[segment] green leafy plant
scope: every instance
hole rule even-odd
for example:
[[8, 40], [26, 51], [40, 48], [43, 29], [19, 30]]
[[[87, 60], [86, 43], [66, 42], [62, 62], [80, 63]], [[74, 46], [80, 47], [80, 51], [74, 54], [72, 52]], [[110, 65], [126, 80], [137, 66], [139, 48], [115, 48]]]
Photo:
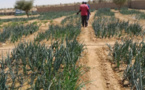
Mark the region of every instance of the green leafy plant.
[[74, 16], [70, 16], [69, 18], [63, 20], [62, 23], [62, 24], [66, 23], [66, 25], [58, 26], [60, 25], [51, 25], [49, 26], [49, 30], [47, 30], [43, 33], [39, 33], [35, 39], [35, 41], [41, 41], [45, 39], [49, 40], [50, 39], [57, 39], [55, 40], [60, 39], [65, 39], [67, 37], [69, 39], [71, 39], [77, 36], [78, 35], [79, 35], [81, 27], [80, 28], [81, 24], [80, 26], [80, 19], [79, 21], [78, 17]]
[[95, 16], [104, 16], [102, 15], [110, 16], [114, 16], [114, 12], [111, 12], [110, 8], [100, 8], [102, 9], [98, 9], [97, 14], [96, 12]]
[[27, 16], [29, 17], [29, 11], [32, 9], [33, 5], [33, 0], [25, 1], [27, 0], [18, 0], [20, 1], [16, 1], [15, 8], [15, 9], [19, 9], [25, 11]]
[[11, 56], [10, 58], [9, 56], [4, 60], [1, 61], [5, 61], [0, 63], [1, 65], [1, 71], [3, 71], [0, 75], [0, 85], [2, 89], [7, 89], [5, 88], [12, 89], [23, 89], [23, 86], [26, 82], [29, 86], [28, 89], [73, 89], [78, 90], [80, 89], [80, 85], [78, 81], [80, 74], [81, 76], [80, 67], [76, 67], [76, 63], [81, 55], [81, 53], [83, 50], [83, 45], [79, 44], [76, 39], [75, 37], [73, 40], [65, 39], [65, 43], [60, 41], [56, 41], [49, 47], [33, 42], [35, 43], [29, 42], [31, 43], [21, 43], [12, 51]]
[[145, 81], [144, 83], [145, 77], [145, 68], [144, 70], [145, 66], [144, 62], [145, 56], [144, 58], [145, 50], [145, 45], [144, 41], [140, 42], [136, 43], [138, 42], [133, 42], [133, 40], [131, 39], [125, 39], [120, 43], [116, 42], [113, 48], [110, 48], [111, 52], [110, 51], [112, 58], [113, 56], [113, 60], [114, 64], [116, 64], [119, 69], [120, 64], [121, 65], [124, 64], [128, 65], [127, 66], [124, 72], [122, 83], [124, 84], [125, 81], [128, 81], [131, 87], [131, 89], [142, 90], [144, 90], [145, 88]]
[[137, 36], [141, 34], [143, 29], [142, 30], [142, 26], [140, 26], [140, 25], [136, 23], [132, 24], [129, 24], [129, 22], [121, 21], [120, 20], [115, 18], [116, 17], [98, 17], [98, 18], [94, 20], [93, 27], [95, 31], [96, 36], [100, 38], [108, 38], [113, 37], [117, 36], [115, 37], [120, 37], [126, 34], [128, 35], [129, 34], [131, 36], [135, 36], [133, 35]]
[[17, 39], [20, 39], [24, 34], [26, 36], [35, 32], [39, 29], [39, 26], [38, 26], [34, 23], [25, 25], [19, 24], [12, 24], [9, 26], [4, 27], [2, 32], [0, 34], [0, 41], [3, 42], [4, 42], [9, 39], [10, 37], [11, 39], [10, 40], [12, 41], [10, 42], [15, 42], [19, 40]]

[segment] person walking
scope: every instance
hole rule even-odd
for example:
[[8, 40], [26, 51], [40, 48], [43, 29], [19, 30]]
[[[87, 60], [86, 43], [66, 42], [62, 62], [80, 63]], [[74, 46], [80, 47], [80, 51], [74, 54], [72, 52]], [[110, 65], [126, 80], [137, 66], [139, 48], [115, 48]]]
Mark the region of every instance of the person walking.
[[83, 27], [87, 27], [88, 23], [87, 25], [87, 17], [89, 12], [90, 14], [89, 7], [84, 3], [86, 2], [82, 2], [81, 6], [80, 4], [80, 9], [77, 13], [77, 15], [81, 12], [82, 25]]
[[[87, 20], [87, 24], [90, 17], [90, 12], [88, 12]], [[87, 2], [84, 3], [88, 6], [88, 7], [90, 11], [90, 6], [91, 5], [87, 4]]]

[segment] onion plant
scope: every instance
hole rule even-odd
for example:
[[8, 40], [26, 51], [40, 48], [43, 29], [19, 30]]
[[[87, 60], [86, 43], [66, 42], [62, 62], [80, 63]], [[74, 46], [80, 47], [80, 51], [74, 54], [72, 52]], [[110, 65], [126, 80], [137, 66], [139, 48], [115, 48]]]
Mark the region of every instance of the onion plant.
[[[113, 56], [113, 60], [114, 64], [116, 64], [119, 69], [120, 65], [125, 64], [127, 65], [126, 69], [124, 70], [123, 81], [122, 79], [123, 85], [125, 81], [128, 81], [130, 85], [131, 89], [132, 90], [136, 89], [137, 90], [144, 90], [145, 88], [145, 45], [144, 41], [140, 42], [133, 42], [133, 40], [131, 39], [127, 39], [126, 41], [126, 39], [121, 42], [123, 43], [120, 43], [116, 42], [113, 48], [110, 48], [111, 52], [110, 51], [112, 58]], [[110, 45], [109, 47], [111, 47]]]
[[43, 20], [49, 20], [57, 18], [63, 16], [70, 15], [76, 13], [73, 11], [59, 11], [57, 12], [48, 12], [40, 13], [40, 17], [39, 15], [38, 19]]
[[117, 37], [121, 37], [121, 36], [129, 34], [131, 36], [137, 36], [141, 34], [143, 29], [142, 30], [142, 26], [140, 26], [140, 25], [136, 23], [132, 24], [129, 24], [129, 22], [121, 21], [120, 20], [115, 18], [116, 17], [99, 17], [96, 19], [95, 20], [93, 24], [93, 27], [95, 31], [96, 36], [100, 38], [115, 37], [113, 36]]
[[70, 39], [76, 37], [78, 35], [79, 35], [81, 27], [80, 22], [80, 18], [79, 20], [77, 16], [71, 16], [62, 21], [62, 25], [61, 26], [59, 25], [50, 25], [48, 30], [47, 30], [43, 33], [39, 33], [36, 38], [35, 41], [40, 41], [45, 39], [49, 40], [50, 39], [57, 39], [55, 40], [59, 39], [63, 39], [66, 38], [66, 37]]
[[80, 56], [83, 49], [83, 45], [79, 44], [76, 39], [75, 37], [73, 40], [65, 39], [65, 43], [60, 41], [55, 41], [50, 47], [33, 42], [27, 43], [20, 43], [13, 51], [12, 50], [11, 57], [8, 56], [5, 60], [1, 60], [4, 62], [0, 62], [1, 66], [0, 81], [0, 87], [2, 90], [7, 89], [23, 89], [23, 85], [27, 83], [29, 87], [27, 88], [32, 89], [38, 90], [42, 89], [47, 90], [55, 89], [53, 90], [59, 89], [57, 90], [64, 89], [71, 89], [76, 90], [80, 89], [79, 86], [79, 82], [78, 82], [80, 74], [80, 68], [76, 66], [76, 62], [78, 61]]
[[105, 16], [103, 15], [110, 16], [114, 16], [114, 12], [113, 11], [112, 13], [110, 8], [100, 8], [99, 10], [98, 8], [97, 14], [96, 12], [95, 16]]
[[145, 13], [141, 12], [137, 10], [131, 9], [133, 10], [129, 10], [128, 8], [122, 8], [120, 11], [121, 14], [130, 15], [135, 15], [135, 18], [138, 19], [145, 19]]
[[31, 23], [33, 24], [22, 25], [24, 24], [19, 24], [15, 25], [13, 24], [9, 26], [5, 27], [4, 27], [2, 32], [0, 32], [0, 42], [4, 42], [10, 38], [11, 42], [15, 42], [19, 40], [17, 39], [20, 39], [23, 35], [26, 36], [35, 32], [39, 29], [39, 26], [35, 25], [37, 24]]
[[129, 10], [128, 8], [124, 7], [125, 8], [121, 8], [120, 13], [128, 15], [131, 14], [138, 14], [142, 12], [135, 10]]

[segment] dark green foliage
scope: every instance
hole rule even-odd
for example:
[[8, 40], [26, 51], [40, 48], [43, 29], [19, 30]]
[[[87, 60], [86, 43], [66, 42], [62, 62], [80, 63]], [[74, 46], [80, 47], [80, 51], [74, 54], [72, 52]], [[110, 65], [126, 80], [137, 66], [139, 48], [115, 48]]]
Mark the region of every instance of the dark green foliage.
[[38, 19], [38, 17], [31, 17], [27, 18], [18, 18], [6, 19], [0, 19], [0, 22], [13, 22], [26, 21], [31, 20]]
[[135, 36], [133, 35], [139, 36], [137, 35], [141, 34], [142, 30], [142, 26], [139, 26], [141, 25], [134, 23], [136, 24], [129, 24], [129, 22], [121, 21], [120, 21], [114, 17], [109, 18], [103, 17], [98, 17], [100, 18], [96, 18], [98, 19], [94, 21], [93, 26], [93, 27], [95, 31], [96, 36], [100, 38], [105, 38], [110, 37], [108, 38], [112, 37], [117, 36], [115, 37], [120, 37], [125, 34], [129, 34], [131, 36]]
[[95, 16], [104, 16], [102, 15], [110, 16], [114, 16], [114, 12], [111, 12], [110, 8], [102, 8], [98, 9], [98, 10]]
[[140, 13], [140, 14], [135, 16], [139, 17], [139, 19], [145, 19], [145, 13]]
[[[79, 78], [82, 73], [80, 71], [81, 68], [78, 66], [76, 66], [77, 61], [78, 61], [82, 51], [83, 51], [83, 45], [78, 43], [76, 39], [80, 32], [81, 27], [80, 22], [80, 21], [76, 16], [70, 17], [72, 18], [65, 19], [62, 25], [63, 26], [55, 26], [51, 25], [49, 30], [48, 30], [44, 33], [40, 33], [35, 40], [36, 42], [25, 43], [21, 43], [11, 52], [10, 57], [8, 56], [4, 61], [6, 62], [0, 62], [3, 67], [4, 65], [3, 69], [0, 69], [0, 71], [2, 70], [6, 70], [9, 72], [4, 72], [0, 74], [0, 81], [1, 79], [1, 75], [4, 74], [6, 78], [5, 79], [10, 81], [3, 82], [3, 86], [1, 89], [7, 88], [12, 90], [14, 89], [18, 90], [19, 89], [23, 89], [24, 85], [27, 83], [29, 87], [30, 90], [42, 90], [40, 89], [47, 90], [80, 90], [81, 88], [81, 83], [83, 82], [79, 82]], [[40, 41], [44, 39], [57, 39], [54, 41], [52, 40], [52, 44], [48, 46], [44, 45], [41, 45], [39, 42]], [[8, 86], [8, 82], [13, 82], [9, 85]], [[68, 21], [71, 20], [73, 21]], [[6, 77], [9, 76], [8, 78]]]
[[[78, 16], [76, 15], [72, 15], [70, 16], [69, 16], [62, 20], [61, 23], [62, 25], [69, 24], [73, 24], [73, 21], [75, 24], [77, 19], [78, 20]], [[77, 21], [77, 22], [78, 22], [79, 21]]]
[[11, 33], [11, 31], [9, 29], [5, 28], [4, 27], [2, 32], [0, 32], [0, 42], [4, 42], [10, 37]]
[[142, 12], [135, 10], [128, 10], [130, 9], [123, 7], [125, 8], [121, 8], [120, 13], [128, 15], [131, 14], [138, 14]]
[[[74, 39], [70, 41], [67, 39], [64, 41], [67, 43], [57, 41], [55, 42], [48, 48], [48, 46], [38, 44], [34, 43], [21, 43], [13, 50], [11, 54], [11, 58], [9, 57], [4, 61], [6, 62], [1, 62], [1, 65], [4, 65], [3, 69], [0, 70], [6, 70], [7, 68], [8, 73], [2, 72], [0, 75], [0, 80], [1, 80], [2, 75], [6, 75], [5, 77], [10, 76], [7, 78], [12, 80], [9, 82], [14, 82], [7, 88], [11, 89], [15, 88], [16, 89], [21, 89], [24, 83], [26, 83], [26, 82], [31, 86], [30, 89], [40, 90], [41, 89], [48, 90], [46, 89], [59, 90], [61, 89], [66, 90], [66, 89], [73, 90], [77, 90], [79, 89], [79, 85], [77, 81], [78, 81], [80, 73], [80, 68], [76, 67], [76, 63], [80, 56], [83, 49], [83, 45], [79, 44], [76, 39]], [[1, 89], [2, 87], [2, 90], [7, 87], [7, 81], [4, 82], [4, 78], [5, 80], [4, 76], [0, 82], [0, 84], [3, 83]], [[18, 84], [19, 82], [20, 86], [16, 87], [15, 85], [16, 83]]]
[[121, 64], [126, 64], [127, 66], [125, 71], [124, 72], [123, 80], [122, 83], [123, 81], [123, 85], [125, 81], [128, 80], [130, 84], [131, 88], [131, 90], [133, 89], [140, 90], [144, 90], [145, 88], [145, 81], [144, 83], [145, 77], [145, 49], [145, 45], [144, 41], [140, 42], [141, 43], [133, 42], [134, 41], [130, 39], [126, 39], [128, 40], [125, 40], [121, 43], [116, 42], [113, 48], [112, 50], [111, 48], [111, 52], [113, 57], [113, 61], [118, 67], [118, 69]]
[[128, 26], [125, 30], [127, 33], [132, 33], [134, 35], [139, 35], [142, 31], [142, 27], [138, 24], [134, 23], [136, 24], [132, 24]]
[[69, 16], [72, 18], [68, 18], [63, 21], [62, 20], [62, 24], [66, 23], [66, 25], [58, 26], [57, 24], [56, 26], [52, 25], [48, 28], [50, 29], [48, 30], [43, 33], [38, 34], [35, 40], [36, 41], [40, 41], [45, 39], [49, 40], [50, 39], [63, 39], [67, 37], [69, 39], [71, 39], [77, 36], [78, 35], [79, 35], [81, 27], [80, 22], [79, 18], [78, 20], [76, 16]]
[[0, 34], [0, 42], [4, 42], [10, 38], [12, 42], [15, 42], [19, 40], [17, 39], [20, 39], [24, 34], [26, 36], [35, 32], [40, 28], [35, 24], [31, 23], [33, 24], [30, 24], [26, 25], [26, 26], [21, 24], [17, 25], [14, 25], [13, 27], [13, 25], [5, 27], [4, 29], [3, 27], [3, 30]]
[[0, 68], [0, 90], [7, 90], [8, 88], [6, 84], [7, 80], [7, 77], [5, 72], [4, 74], [5, 70], [5, 65], [3, 63], [3, 59], [0, 64], [1, 68], [0, 66], [1, 70]]
[[6, 19], [0, 19], [0, 23], [6, 22], [10, 22], [13, 21], [11, 22], [25, 21], [37, 19], [42, 20], [49, 20], [53, 19], [64, 16], [73, 14], [75, 12], [73, 11], [61, 11], [59, 12], [50, 12], [38, 13], [36, 13], [41, 15], [37, 17], [34, 17], [24, 18], [20, 18]]
[[134, 14], [135, 16], [135, 18], [140, 19], [145, 19], [145, 13], [141, 12], [137, 10], [131, 9], [133, 10], [129, 10], [128, 8], [121, 8], [120, 13], [127, 15]]
[[68, 11], [70, 12], [66, 11], [63, 11], [59, 12], [50, 12], [40, 13], [40, 16], [38, 18], [41, 20], [49, 20], [53, 19], [64, 16], [74, 14], [74, 11]]

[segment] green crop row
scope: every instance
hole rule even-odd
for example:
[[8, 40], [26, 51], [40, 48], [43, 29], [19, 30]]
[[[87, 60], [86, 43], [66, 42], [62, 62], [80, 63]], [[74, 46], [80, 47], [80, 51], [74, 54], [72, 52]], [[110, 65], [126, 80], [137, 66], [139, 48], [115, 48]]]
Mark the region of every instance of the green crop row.
[[[39, 33], [36, 38], [35, 41], [40, 41], [45, 39], [49, 40], [50, 39], [62, 39], [66, 38], [66, 37], [70, 39], [76, 37], [78, 35], [79, 35], [81, 29], [80, 20], [77, 16], [71, 16], [66, 19], [62, 21], [62, 25], [60, 26], [58, 25], [53, 26], [55, 25], [50, 25], [48, 30], [47, 30], [43, 33]], [[66, 24], [67, 25], [63, 25], [65, 22]]]
[[138, 15], [135, 16], [140, 19], [145, 19], [145, 13], [141, 13]]
[[105, 16], [103, 15], [110, 16], [114, 16], [114, 12], [113, 11], [112, 13], [110, 8], [100, 8], [102, 9], [98, 9], [97, 14], [96, 12], [95, 16]]
[[40, 20], [49, 20], [54, 19], [60, 17], [69, 15], [74, 14], [74, 11], [63, 11], [59, 12], [50, 12], [40, 13], [40, 16], [37, 18]]
[[74, 11], [69, 11], [63, 12], [65, 11], [61, 12], [63, 11], [59, 12], [49, 12], [39, 13], [39, 16], [37, 17], [21, 18], [17, 18], [7, 19], [0, 19], [0, 23], [7, 22], [12, 22], [25, 21], [37, 19], [42, 20], [49, 20], [63, 16], [70, 15], [74, 13]]
[[0, 60], [0, 87], [1, 90], [6, 90], [10, 89], [10, 90], [19, 89], [23, 89], [25, 88], [23, 87], [28, 87], [24, 89], [39, 90], [42, 90], [40, 89], [47, 90], [79, 90], [81, 85], [81, 83], [77, 81], [79, 80], [79, 76], [81, 75], [80, 69], [81, 68], [76, 66], [76, 62], [77, 62], [80, 56], [83, 49], [83, 45], [79, 44], [76, 39], [69, 41], [67, 38], [64, 45], [64, 42], [56, 41], [49, 47], [47, 46], [34, 43], [20, 43], [11, 53], [11, 57], [8, 56], [4, 61], [4, 59]]
[[121, 21], [120, 20], [115, 18], [116, 17], [108, 17], [110, 18], [104, 17], [99, 17], [94, 21], [93, 26], [93, 27], [95, 31], [96, 36], [100, 38], [115, 37], [113, 36], [121, 37], [122, 35], [129, 34], [131, 36], [135, 35], [137, 36], [141, 34], [142, 30], [142, 26], [140, 26], [140, 25], [136, 23], [132, 24], [129, 24], [129, 22]]
[[69, 16], [62, 20], [61, 23], [62, 25], [69, 24], [73, 24], [73, 21], [75, 23], [78, 17], [77, 15], [71, 15], [73, 16]]
[[30, 17], [28, 18], [18, 18], [6, 19], [0, 19], [1, 24], [3, 22], [14, 22], [25, 21], [37, 19], [39, 17]]
[[39, 29], [39, 26], [38, 26], [34, 23], [26, 25], [20, 24], [16, 25], [14, 24], [13, 26], [13, 24], [9, 26], [5, 27], [4, 27], [2, 32], [0, 32], [0, 42], [4, 42], [10, 38], [11, 42], [15, 42], [19, 40], [17, 39], [20, 39], [23, 35], [26, 36], [35, 32]]
[[125, 8], [121, 8], [120, 11], [120, 13], [128, 15], [131, 14], [137, 14], [142, 13], [136, 10], [128, 10], [130, 9], [123, 7]]
[[122, 83], [123, 81], [123, 85], [125, 81], [128, 81], [130, 83], [131, 89], [132, 90], [144, 90], [145, 88], [145, 45], [144, 41], [137, 43], [138, 42], [133, 42], [133, 40], [131, 39], [125, 39], [127, 40], [123, 40], [122, 43], [120, 43], [116, 42], [113, 48], [110, 46], [109, 45], [110, 49], [110, 52], [111, 50], [110, 54], [113, 58], [112, 62], [117, 65], [118, 69], [119, 68], [121, 64], [126, 64], [127, 66], [124, 72]]
[[120, 13], [127, 15], [134, 14], [135, 14], [135, 18], [140, 19], [145, 19], [145, 13], [135, 10], [131, 9], [133, 10], [129, 10], [128, 8], [121, 8]]

